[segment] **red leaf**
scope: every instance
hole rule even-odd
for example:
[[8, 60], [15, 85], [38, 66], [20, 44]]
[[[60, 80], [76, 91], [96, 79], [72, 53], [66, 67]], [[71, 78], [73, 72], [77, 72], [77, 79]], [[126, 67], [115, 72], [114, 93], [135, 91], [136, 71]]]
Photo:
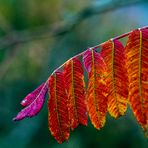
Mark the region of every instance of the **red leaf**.
[[110, 40], [103, 44], [102, 46], [101, 55], [103, 58], [107, 66], [107, 70], [108, 74], [105, 79], [106, 83], [108, 87], [108, 110], [111, 115], [116, 118], [120, 116], [125, 114], [127, 107], [128, 89], [128, 81], [126, 68], [125, 63], [125, 55], [124, 48], [122, 44], [122, 43], [117, 40]]
[[44, 86], [43, 84], [42, 88], [39, 93], [31, 104], [25, 108], [20, 111], [22, 112], [19, 112], [17, 116], [14, 118], [12, 119], [15, 121], [21, 120], [27, 117], [32, 117], [39, 113], [44, 103], [46, 95], [48, 89], [46, 83], [44, 83]]
[[79, 123], [83, 125], [87, 125], [87, 114], [85, 98], [85, 86], [83, 72], [82, 65], [78, 58], [73, 58], [66, 63], [64, 67], [64, 74], [65, 84], [68, 95], [68, 104], [70, 120], [71, 128], [73, 129], [77, 127]]
[[88, 84], [87, 95], [87, 105], [88, 111], [91, 121], [95, 128], [99, 129], [104, 126], [106, 118], [107, 106], [107, 101], [106, 92], [107, 90], [106, 85], [104, 79], [105, 74], [106, 76], [106, 65], [103, 60], [99, 53], [98, 53], [93, 50], [89, 49], [84, 53], [83, 58], [83, 60], [85, 68], [88, 73], [89, 80]]
[[143, 29], [139, 30], [134, 30], [129, 36], [129, 37], [126, 48], [127, 62], [127, 69], [129, 81], [129, 99], [130, 105], [136, 118], [141, 126], [142, 126], [144, 130], [148, 130], [148, 29]]
[[70, 134], [69, 116], [68, 113], [67, 101], [68, 99], [65, 90], [65, 86], [63, 77], [63, 73], [56, 71], [51, 77], [50, 75], [49, 82], [50, 94], [50, 98], [48, 102], [48, 111], [49, 115], [48, 119], [49, 123], [49, 129], [51, 132], [51, 133], [58, 142], [61, 143], [68, 139], [68, 138]]

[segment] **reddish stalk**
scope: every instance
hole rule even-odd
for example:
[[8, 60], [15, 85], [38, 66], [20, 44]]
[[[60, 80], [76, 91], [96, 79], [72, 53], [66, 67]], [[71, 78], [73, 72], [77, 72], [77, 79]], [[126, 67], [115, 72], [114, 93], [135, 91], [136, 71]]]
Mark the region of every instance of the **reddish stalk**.
[[[64, 63], [56, 69], [55, 69], [51, 75], [53, 75], [55, 71], [59, 70], [60, 69], [64, 66], [67, 61], [73, 58], [82, 56], [86, 50], [74, 56], [69, 59]], [[115, 37], [109, 40], [114, 40], [123, 38], [128, 36], [133, 30], [132, 31], [125, 33], [121, 35]], [[88, 48], [94, 50], [100, 47], [104, 44], [106, 43], [106, 41], [102, 43], [95, 46]], [[138, 29], [144, 29], [148, 28], [148, 26], [144, 26], [144, 27]], [[47, 79], [46, 84], [48, 81]]]

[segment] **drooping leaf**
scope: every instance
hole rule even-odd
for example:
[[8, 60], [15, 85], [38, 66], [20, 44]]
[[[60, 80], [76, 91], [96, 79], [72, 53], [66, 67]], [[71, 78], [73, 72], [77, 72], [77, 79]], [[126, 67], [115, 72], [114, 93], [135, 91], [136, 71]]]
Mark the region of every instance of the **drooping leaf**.
[[87, 105], [88, 111], [91, 121], [95, 128], [99, 129], [104, 126], [106, 119], [107, 106], [107, 102], [106, 91], [107, 91], [105, 82], [103, 79], [103, 78], [106, 73], [106, 66], [102, 58], [99, 53], [98, 53], [93, 50], [89, 49], [84, 53], [83, 58], [83, 60], [85, 68], [88, 74], [88, 80], [89, 78], [87, 93]]
[[116, 118], [120, 116], [125, 114], [127, 106], [128, 90], [128, 84], [127, 73], [125, 63], [126, 58], [125, 57], [125, 53], [123, 45], [117, 40], [110, 40], [106, 42], [106, 43], [102, 45], [102, 49], [100, 53], [104, 60], [107, 66], [107, 70], [108, 74], [105, 79], [106, 83], [108, 87], [108, 110], [111, 115], [112, 116]]
[[144, 130], [148, 129], [148, 29], [141, 29], [137, 30], [134, 30], [129, 36], [129, 38], [126, 46], [127, 64], [127, 68], [129, 83], [129, 99], [130, 105], [136, 118], [140, 124], [144, 129]]
[[34, 91], [30, 93], [21, 101], [21, 105], [25, 107], [26, 106], [30, 105], [35, 99], [39, 94], [41, 90], [44, 85], [44, 83], [43, 83], [38, 87], [34, 90]]
[[78, 58], [73, 58], [66, 63], [64, 67], [64, 74], [65, 84], [68, 95], [68, 105], [70, 121], [71, 128], [73, 129], [77, 127], [79, 123], [83, 125], [87, 125], [87, 115], [85, 95], [85, 86], [83, 72], [82, 65]]
[[21, 120], [27, 117], [32, 117], [39, 113], [44, 103], [46, 95], [48, 88], [46, 83], [44, 83], [39, 93], [37, 93], [39, 94], [34, 96], [36, 97], [32, 99], [34, 100], [30, 103], [32, 104], [30, 104], [19, 112], [15, 118], [12, 119], [15, 121]]
[[67, 103], [68, 100], [65, 88], [64, 81], [63, 73], [61, 72], [57, 71], [52, 75], [50, 76], [49, 81], [49, 87], [50, 89], [49, 94], [50, 98], [48, 102], [48, 111], [49, 115], [48, 117], [49, 125], [49, 129], [51, 132], [51, 133], [58, 142], [61, 143], [68, 139], [68, 138], [70, 134], [70, 130], [69, 117]]
[[[148, 136], [148, 27], [144, 27], [144, 28], [133, 31], [114, 38], [106, 42], [91, 48], [75, 56], [66, 62], [56, 69], [46, 82], [42, 84], [35, 90], [26, 96], [20, 104], [25, 107], [13, 120], [17, 121], [22, 119], [26, 117], [31, 117], [36, 115], [41, 109], [45, 100], [45, 96], [48, 89], [47, 82], [51, 90], [49, 91], [50, 98], [48, 102], [48, 110], [49, 116], [48, 120], [51, 133], [59, 143], [61, 143], [67, 140], [70, 134], [70, 128], [73, 129], [77, 127], [79, 123], [80, 124], [87, 125], [86, 107], [87, 105], [87, 111], [90, 117], [92, 124], [98, 129], [104, 126], [106, 118], [107, 107], [111, 115], [116, 118], [120, 116], [125, 114], [127, 106], [128, 90], [129, 92], [129, 102], [135, 116], [139, 123], [143, 128]], [[82, 67], [81, 62], [77, 59], [83, 54], [83, 60], [84, 66], [88, 74], [88, 86], [86, 94], [86, 105], [85, 102], [85, 88]], [[124, 38], [122, 37], [129, 36], [127, 44], [125, 49], [123, 46], [117, 39]], [[94, 50], [98, 47], [102, 47], [101, 53], [98, 53]], [[63, 68], [63, 72], [58, 71]]]

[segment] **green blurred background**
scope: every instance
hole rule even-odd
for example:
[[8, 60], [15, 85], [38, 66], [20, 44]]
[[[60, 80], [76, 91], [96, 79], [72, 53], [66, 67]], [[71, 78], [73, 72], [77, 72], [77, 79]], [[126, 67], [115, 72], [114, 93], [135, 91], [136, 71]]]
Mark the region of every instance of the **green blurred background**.
[[[72, 131], [68, 141], [61, 145], [57, 143], [48, 130], [47, 115], [47, 101], [45, 104], [41, 112], [36, 117], [18, 122], [13, 122], [12, 119], [21, 109], [20, 102], [24, 97], [41, 83], [46, 80], [53, 70], [62, 64], [66, 60], [72, 56], [90, 47], [105, 41], [110, 38], [124, 33], [134, 29], [148, 25], [148, 4], [147, 0], [133, 0], [129, 1], [123, 0], [0, 0], [0, 148], [44, 148], [48, 147], [55, 148], [120, 148], [148, 148], [148, 142], [144, 135], [142, 130], [129, 108], [127, 112], [127, 115], [116, 120], [112, 118], [108, 115], [105, 127], [99, 131], [94, 128], [90, 122], [87, 127], [78, 127], [73, 133]], [[120, 7], [123, 2], [125, 6]]]

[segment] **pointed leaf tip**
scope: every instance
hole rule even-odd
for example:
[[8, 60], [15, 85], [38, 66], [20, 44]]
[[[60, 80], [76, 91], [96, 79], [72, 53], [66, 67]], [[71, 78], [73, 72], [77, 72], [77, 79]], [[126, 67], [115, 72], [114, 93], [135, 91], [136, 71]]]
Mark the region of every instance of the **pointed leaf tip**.
[[13, 117], [13, 121], [18, 121], [23, 119], [27, 117], [32, 117], [38, 114], [40, 111], [44, 103], [46, 95], [48, 89], [46, 84], [44, 82], [44, 86], [43, 84], [42, 88], [32, 103], [25, 108], [20, 111], [14, 119]]

